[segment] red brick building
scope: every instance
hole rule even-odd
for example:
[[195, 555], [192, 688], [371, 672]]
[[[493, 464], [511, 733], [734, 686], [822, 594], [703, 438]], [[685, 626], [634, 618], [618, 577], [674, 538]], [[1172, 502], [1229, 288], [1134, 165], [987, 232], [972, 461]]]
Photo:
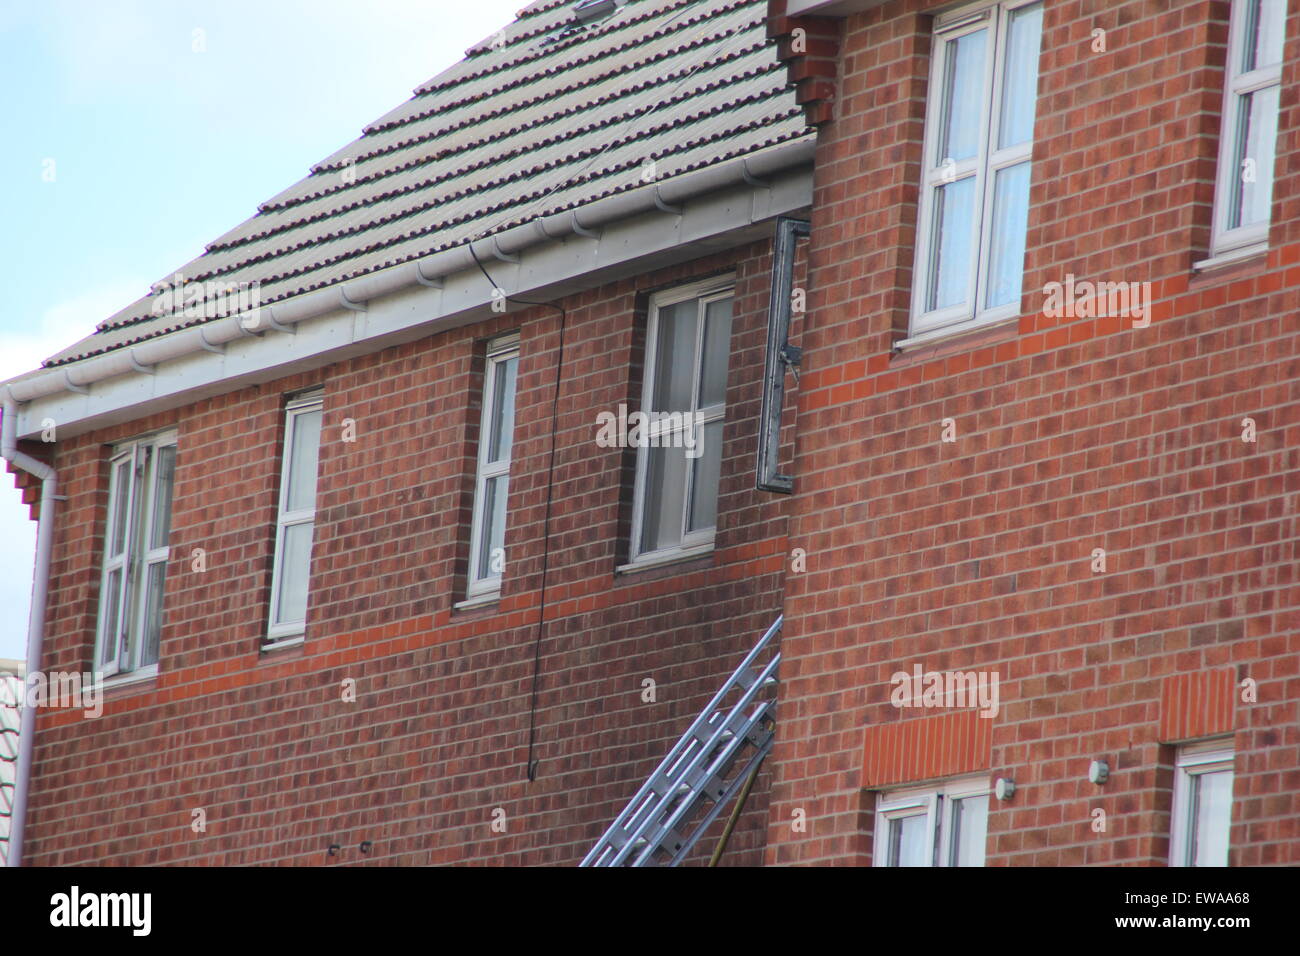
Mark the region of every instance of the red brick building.
[[[722, 858], [723, 864], [996, 865], [1295, 863], [1300, 856], [1300, 638], [1294, 625], [1297, 455], [1295, 174], [1297, 23], [1280, 0], [1100, 3], [753, 0], [570, 5], [543, 0], [128, 309], [5, 390], [7, 431], [58, 500], [14, 464], [53, 547], [36, 670], [102, 674], [102, 716], [67, 707], [38, 714], [24, 840], [27, 863], [578, 863], [768, 626], [784, 612], [775, 741]], [[650, 442], [600, 431], [637, 413], [664, 413], [643, 428]], [[776, 243], [781, 217], [811, 222], [806, 242]], [[702, 863], [717, 842], [721, 819], [688, 858]]]
[[[1281, 2], [1065, 3], [965, 7], [915, 2], [816, 4], [792, 0], [789, 7], [834, 16], [804, 27], [839, 41], [834, 119], [819, 128], [796, 473], [789, 541], [809, 546], [808, 573], [789, 575], [768, 862], [880, 862], [890, 823], [902, 831], [910, 809], [889, 795], [920, 783], [919, 807], [952, 779], [974, 774], [985, 792], [999, 776], [1016, 783], [1011, 799], [988, 801], [987, 863], [1050, 865], [1187, 862], [1183, 789], [1230, 790], [1229, 819], [1201, 817], [1205, 841], [1235, 866], [1300, 861], [1300, 640], [1296, 619], [1297, 363], [1296, 71], [1298, 11]], [[946, 316], [923, 300], [933, 279], [917, 251], [935, 236], [935, 191], [1013, 168], [1029, 156], [1022, 286], [1002, 311], [957, 295]], [[1035, 120], [1007, 138], [991, 119], [945, 174], [939, 123], [968, 39], [993, 52], [973, 103], [1014, 72], [1017, 22], [1042, 16]], [[1000, 712], [986, 721], [975, 708], [903, 709], [891, 706], [892, 673], [922, 670], [999, 672]], [[1150, 284], [1146, 315], [1081, 307], [1056, 317], [1049, 286], [1077, 282]], [[1279, 90], [1275, 153], [1240, 154], [1238, 89]], [[1243, 159], [1254, 159], [1254, 226], [1218, 227]], [[950, 838], [941, 799], [926, 819], [941, 843]], [[1202, 741], [1227, 763], [1192, 763]], [[1106, 783], [1089, 782], [1092, 761], [1108, 763]], [[793, 808], [806, 808], [806, 832], [788, 826]], [[1248, 37], [1256, 41], [1258, 71], [1246, 72]]]

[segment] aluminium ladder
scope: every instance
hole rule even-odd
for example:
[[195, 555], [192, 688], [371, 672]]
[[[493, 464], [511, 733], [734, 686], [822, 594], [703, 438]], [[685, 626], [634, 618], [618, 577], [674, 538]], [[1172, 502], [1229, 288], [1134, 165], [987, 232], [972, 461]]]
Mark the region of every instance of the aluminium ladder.
[[[780, 631], [784, 617], [778, 617], [581, 863], [581, 866], [677, 866], [772, 748], [775, 734], [774, 700], [757, 700], [762, 689], [774, 685], [781, 654], [777, 650], [763, 664], [758, 661]], [[734, 691], [740, 691], [740, 697], [729, 708], [723, 701]], [[738, 773], [728, 775], [743, 758], [743, 764]], [[706, 812], [694, 820], [701, 807]], [[747, 745], [751, 752], [741, 756]]]
[[7, 671], [0, 671], [0, 867], [7, 865], [12, 838], [12, 820], [17, 778], [16, 774], [20, 744], [20, 729], [25, 686], [21, 678]]

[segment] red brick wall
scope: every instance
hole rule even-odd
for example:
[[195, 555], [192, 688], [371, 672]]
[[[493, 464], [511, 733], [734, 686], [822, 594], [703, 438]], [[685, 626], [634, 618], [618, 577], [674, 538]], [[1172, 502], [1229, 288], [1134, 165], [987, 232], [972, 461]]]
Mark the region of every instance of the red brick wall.
[[[1209, 249], [1227, 3], [1047, 0], [1022, 315], [1011, 327], [896, 355], [890, 345], [907, 330], [929, 53], [929, 1], [897, 0], [843, 21], [835, 118], [819, 132], [796, 485], [789, 546], [808, 548], [807, 571], [788, 575], [781, 706], [766, 858], [769, 863], [870, 863], [874, 793], [862, 786], [877, 745], [876, 767], [906, 767], [911, 783], [969, 766], [973, 752], [947, 762], [889, 751], [905, 743], [943, 754], [942, 720], [890, 704], [891, 673], [909, 669], [999, 671], [1001, 702], [982, 769], [1018, 783], [1012, 801], [990, 801], [989, 864], [1162, 863], [1167, 860], [1174, 741], [1165, 734], [1232, 733], [1237, 753], [1231, 863], [1300, 863], [1300, 635], [1295, 567], [1300, 475], [1300, 371], [1296, 348], [1300, 284], [1298, 10], [1289, 19], [1270, 253], [1266, 259], [1199, 276], [1190, 269]], [[1119, 319], [1050, 319], [1041, 314], [1043, 285], [1072, 273], [1091, 280], [1150, 281], [1158, 304], [1146, 330]], [[1223, 701], [1224, 674], [1258, 682], [1258, 702]], [[1108, 759], [1112, 778], [1103, 788], [1086, 782], [1091, 760]], [[1107, 53], [1090, 52], [1093, 27], [1107, 30]], [[1258, 443], [1241, 441], [1244, 416], [1258, 423]], [[1090, 570], [1094, 547], [1109, 554], [1106, 573]], [[956, 443], [939, 441], [944, 417], [956, 422]], [[1107, 831], [1092, 832], [1094, 808], [1107, 812]]]
[[[787, 499], [753, 491], [754, 452], [766, 327], [770, 242], [568, 297], [537, 721], [538, 780], [525, 777], [559, 322], [555, 310], [536, 308], [371, 355], [63, 442], [56, 449], [61, 491], [45, 668], [81, 671], [91, 659], [107, 481], [105, 444], [168, 425], [179, 429], [176, 488], [159, 678], [115, 693], [101, 719], [54, 713], [39, 720], [28, 849], [31, 863], [577, 863], [781, 608]], [[642, 292], [734, 268], [738, 278], [716, 552], [685, 564], [617, 577], [619, 527], [631, 495], [625, 452], [596, 446], [596, 414], [629, 399], [639, 356]], [[503, 596], [499, 606], [458, 613], [479, 401], [475, 360], [486, 337], [516, 328], [522, 337]], [[319, 384], [326, 390], [307, 640], [301, 647], [259, 653], [267, 617], [285, 392]], [[767, 774], [763, 775], [724, 863], [758, 863], [765, 839]], [[642, 703], [642, 679], [657, 681], [658, 702]], [[206, 810], [207, 833], [191, 832], [191, 810]], [[206, 550], [207, 571], [190, 570], [194, 548]], [[506, 833], [490, 830], [497, 807], [506, 811]], [[356, 703], [341, 700], [346, 678], [356, 680]], [[357, 441], [341, 440], [346, 418], [355, 420]]]

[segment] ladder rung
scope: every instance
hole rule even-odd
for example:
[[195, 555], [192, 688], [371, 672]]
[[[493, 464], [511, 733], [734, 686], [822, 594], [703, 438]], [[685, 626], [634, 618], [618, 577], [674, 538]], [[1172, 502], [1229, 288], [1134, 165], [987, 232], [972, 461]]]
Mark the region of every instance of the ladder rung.
[[[778, 682], [775, 675], [781, 654], [775, 651], [766, 665], [758, 663], [759, 655], [780, 630], [784, 619], [779, 616], [622, 812], [581, 865], [613, 866], [628, 862], [636, 866], [677, 865], [720, 811], [722, 802], [737, 791], [740, 778], [724, 779], [735, 767], [746, 744], [757, 751], [745, 758], [745, 767], [757, 766], [770, 748], [774, 733], [773, 704], [756, 700], [757, 692]], [[691, 822], [704, 800], [713, 802], [697, 823]], [[722, 704], [737, 687], [743, 690], [738, 701], [730, 706]], [[654, 854], [667, 851], [670, 860], [656, 860]], [[759, 704], [748, 713], [751, 703]]]

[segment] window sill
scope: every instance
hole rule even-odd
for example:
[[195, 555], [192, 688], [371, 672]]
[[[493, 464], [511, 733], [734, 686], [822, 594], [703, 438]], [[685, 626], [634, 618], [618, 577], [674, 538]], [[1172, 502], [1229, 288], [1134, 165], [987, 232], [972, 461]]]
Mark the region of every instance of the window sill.
[[261, 649], [262, 654], [302, 645], [305, 641], [305, 632], [294, 635], [290, 635], [281, 637], [269, 637], [264, 640]]
[[978, 332], [985, 332], [1018, 322], [1019, 312], [1007, 315], [1000, 315], [985, 319], [969, 319], [928, 331], [918, 333], [893, 342], [893, 351], [903, 351]]
[[474, 610], [498, 604], [501, 598], [501, 591], [493, 591], [478, 595], [469, 597], [453, 605], [453, 610], [458, 612]]
[[1192, 270], [1199, 273], [1242, 263], [1253, 258], [1266, 256], [1268, 251], [1268, 242], [1261, 242], [1243, 246], [1215, 255], [1210, 258], [1192, 263]]
[[923, 360], [958, 351], [1013, 339], [1019, 335], [1019, 314], [991, 321], [975, 324], [965, 323], [918, 334], [894, 342], [891, 365], [903, 364]]
[[157, 664], [134, 671], [123, 673], [115, 674], [102, 680], [99, 686], [106, 699], [116, 698], [147, 689], [151, 689], [149, 685], [156, 684], [159, 672]]
[[615, 567], [615, 575], [623, 575], [688, 562], [712, 554], [715, 549], [713, 543], [649, 558], [637, 560]]

